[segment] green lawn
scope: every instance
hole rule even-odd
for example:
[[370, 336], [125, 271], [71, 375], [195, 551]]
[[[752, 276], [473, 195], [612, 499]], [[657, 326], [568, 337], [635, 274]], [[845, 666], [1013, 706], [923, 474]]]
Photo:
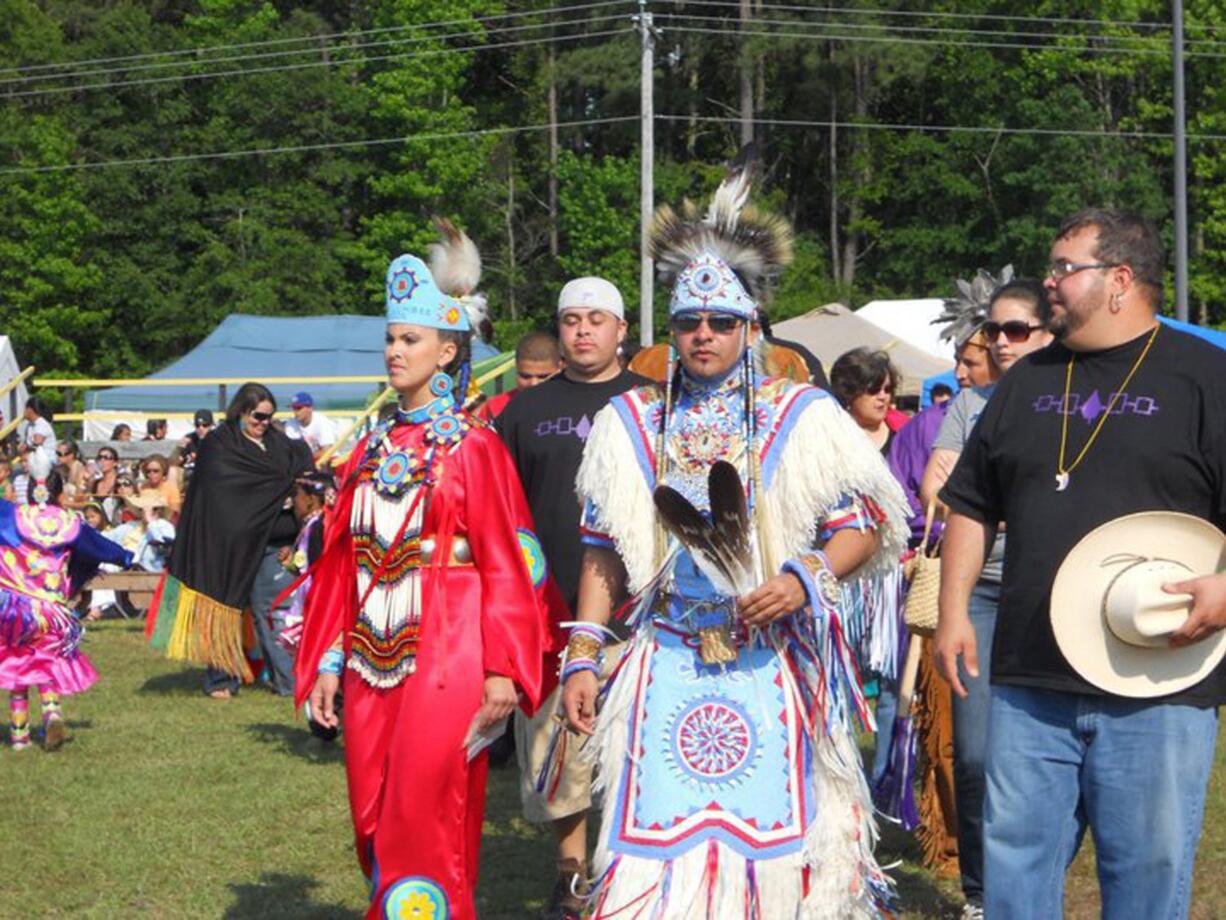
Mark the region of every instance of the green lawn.
[[[199, 693], [200, 673], [167, 662], [144, 645], [140, 624], [109, 622], [90, 629], [85, 646], [103, 677], [96, 689], [66, 704], [70, 738], [60, 753], [0, 751], [0, 866], [5, 867], [0, 918], [354, 918], [364, 908], [364, 885], [351, 854], [341, 750], [312, 740], [284, 700], [251, 688], [229, 704], [209, 701]], [[479, 896], [482, 920], [525, 920], [539, 909], [553, 867], [548, 835], [519, 818], [514, 768], [492, 772]], [[895, 870], [907, 918], [956, 917], [959, 904], [955, 885], [937, 882], [914, 865], [915, 850], [906, 835], [887, 833], [881, 861], [904, 860]], [[1197, 876], [1195, 918], [1219, 918], [1217, 882], [1226, 866], [1222, 749], [1211, 786]], [[1097, 909], [1089, 853], [1082, 854], [1069, 887], [1069, 917], [1095, 917]]]

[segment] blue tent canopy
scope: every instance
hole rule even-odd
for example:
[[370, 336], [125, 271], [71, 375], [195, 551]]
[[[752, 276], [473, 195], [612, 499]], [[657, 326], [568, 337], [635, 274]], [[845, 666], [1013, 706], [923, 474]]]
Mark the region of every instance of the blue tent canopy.
[[[271, 317], [231, 314], [193, 350], [165, 368], [151, 375], [151, 379], [239, 377], [258, 381], [264, 378], [384, 375], [383, 350], [386, 321], [382, 316], [339, 315], [300, 317]], [[88, 410], [131, 410], [145, 412], [190, 412], [200, 408], [218, 408], [218, 386], [122, 386], [88, 393], [85, 402]], [[281, 408], [287, 409], [294, 394], [306, 389], [320, 408], [350, 408], [362, 406], [382, 387], [377, 383], [345, 384], [275, 384], [270, 386]], [[238, 385], [230, 385], [226, 390], [231, 397]]]
[[[1164, 316], [1159, 316], [1160, 321], [1171, 327], [1203, 339], [1226, 350], [1226, 331], [1183, 322]], [[921, 398], [921, 408], [931, 405], [931, 391], [936, 384], [943, 383], [949, 385], [957, 393], [958, 387], [953, 371], [925, 379], [923, 386]]]

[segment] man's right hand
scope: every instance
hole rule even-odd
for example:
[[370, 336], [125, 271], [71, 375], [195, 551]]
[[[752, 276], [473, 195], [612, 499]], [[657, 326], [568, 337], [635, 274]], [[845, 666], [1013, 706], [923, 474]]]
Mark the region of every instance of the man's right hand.
[[964, 612], [950, 615], [942, 612], [934, 639], [934, 661], [937, 672], [949, 683], [953, 691], [961, 698], [967, 698], [968, 692], [960, 680], [958, 668], [958, 657], [963, 656], [967, 673], [976, 679], [979, 675], [976, 634], [968, 614]]
[[339, 724], [339, 719], [335, 710], [335, 700], [340, 684], [340, 676], [328, 673], [319, 674], [309, 697], [309, 703], [312, 719], [319, 724], [329, 728], [336, 728]]
[[599, 689], [598, 677], [591, 671], [585, 670], [573, 674], [567, 679], [563, 688], [562, 702], [568, 728], [572, 731], [586, 735], [593, 735], [595, 722], [595, 704]]

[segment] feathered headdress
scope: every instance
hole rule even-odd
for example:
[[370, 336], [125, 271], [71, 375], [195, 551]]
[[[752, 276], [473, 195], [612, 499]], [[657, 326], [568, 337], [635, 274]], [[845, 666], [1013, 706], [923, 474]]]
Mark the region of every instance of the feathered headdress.
[[51, 462], [39, 449], [28, 453], [26, 460], [26, 468], [28, 477], [34, 484], [30, 497], [33, 503], [43, 507], [50, 501], [50, 491], [47, 484], [47, 480], [54, 468]]
[[485, 295], [477, 290], [481, 278], [482, 266], [481, 256], [474, 242], [448, 219], [435, 216], [434, 221], [442, 240], [429, 246], [431, 273], [440, 289], [457, 300], [463, 307], [468, 317], [475, 337], [483, 341], [480, 331], [482, 323], [489, 319], [489, 309]]
[[944, 312], [931, 322], [935, 324], [947, 324], [940, 334], [943, 339], [952, 340], [956, 348], [960, 348], [971, 339], [987, 319], [988, 308], [993, 291], [1013, 279], [1013, 268], [1011, 264], [1002, 269], [998, 278], [982, 268], [971, 281], [956, 279], [959, 296], [945, 299]]
[[748, 317], [792, 258], [792, 230], [784, 218], [746, 206], [756, 173], [754, 144], [742, 147], [704, 213], [691, 201], [684, 202], [679, 215], [671, 206], [663, 205], [656, 210], [650, 234], [651, 250], [661, 282], [674, 285], [669, 313], [699, 310], [714, 310]]

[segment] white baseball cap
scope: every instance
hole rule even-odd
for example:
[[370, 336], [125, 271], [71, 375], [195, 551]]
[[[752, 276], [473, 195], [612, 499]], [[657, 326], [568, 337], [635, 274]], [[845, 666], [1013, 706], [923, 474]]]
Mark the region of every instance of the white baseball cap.
[[603, 278], [595, 277], [583, 277], [569, 281], [561, 290], [558, 300], [558, 314], [568, 309], [598, 309], [611, 314], [624, 321], [624, 305], [622, 297], [616, 286]]

